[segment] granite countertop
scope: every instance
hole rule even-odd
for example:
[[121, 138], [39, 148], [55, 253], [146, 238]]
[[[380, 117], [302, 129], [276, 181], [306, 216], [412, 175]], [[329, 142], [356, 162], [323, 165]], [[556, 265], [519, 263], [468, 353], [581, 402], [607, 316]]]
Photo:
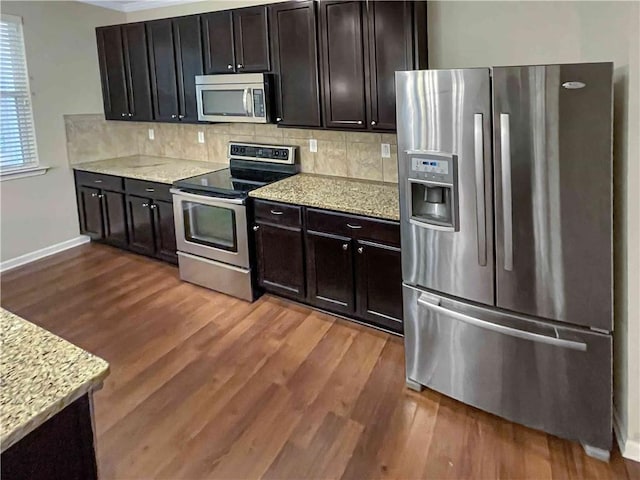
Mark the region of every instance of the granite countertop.
[[399, 220], [399, 197], [397, 184], [309, 174], [299, 174], [252, 191], [249, 195], [255, 198], [314, 207], [392, 220]]
[[59, 337], [1, 308], [0, 310], [0, 451], [4, 451], [83, 395], [100, 387], [109, 371], [108, 363]]
[[189, 160], [139, 155], [116, 158], [72, 165], [73, 169], [89, 172], [98, 173], [149, 181], [170, 184], [177, 180], [229, 168], [226, 164]]

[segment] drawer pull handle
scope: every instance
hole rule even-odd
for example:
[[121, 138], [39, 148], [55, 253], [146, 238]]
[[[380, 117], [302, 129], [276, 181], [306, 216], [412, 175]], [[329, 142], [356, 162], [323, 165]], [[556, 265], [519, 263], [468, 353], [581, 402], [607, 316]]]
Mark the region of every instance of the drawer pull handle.
[[353, 229], [360, 229], [363, 227], [360, 225], [353, 225], [349, 223], [347, 223], [347, 227]]
[[145, 188], [145, 191], [148, 192], [153, 192], [156, 190], [153, 188]]
[[348, 248], [348, 243], [344, 243], [342, 246], [342, 249], [346, 251]]
[[101, 183], [104, 181], [100, 180], [94, 180], [94, 183]]
[[283, 215], [284, 213], [284, 212], [276, 210], [270, 210], [270, 214], [271, 213], [274, 215]]

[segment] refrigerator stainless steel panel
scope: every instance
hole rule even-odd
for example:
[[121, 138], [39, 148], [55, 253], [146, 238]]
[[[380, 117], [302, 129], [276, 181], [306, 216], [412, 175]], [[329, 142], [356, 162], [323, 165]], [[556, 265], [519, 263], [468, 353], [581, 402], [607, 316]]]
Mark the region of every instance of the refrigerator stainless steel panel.
[[496, 222], [496, 300], [498, 307], [550, 319], [609, 331], [613, 329], [612, 303], [612, 63], [581, 64], [493, 68], [494, 155]]
[[587, 446], [602, 450], [604, 455], [611, 448], [612, 410], [612, 336], [570, 327], [563, 327], [522, 316], [470, 305], [405, 285], [403, 289], [405, 318], [406, 368], [408, 382], [424, 385], [461, 401], [510, 420], [566, 438], [578, 440]]
[[401, 203], [401, 213], [403, 278], [405, 282], [487, 304], [494, 304], [493, 210], [492, 197], [490, 76], [489, 69], [466, 69], [458, 70], [396, 72], [398, 133], [399, 184]]

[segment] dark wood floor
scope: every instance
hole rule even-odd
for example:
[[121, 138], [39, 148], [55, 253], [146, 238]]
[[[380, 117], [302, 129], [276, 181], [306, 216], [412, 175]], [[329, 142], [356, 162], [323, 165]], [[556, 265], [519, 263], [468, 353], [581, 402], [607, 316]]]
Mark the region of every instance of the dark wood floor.
[[252, 304], [181, 282], [175, 267], [92, 243], [2, 274], [2, 306], [110, 361], [112, 373], [95, 399], [99, 465], [102, 479], [308, 478], [337, 479], [407, 478], [468, 479], [579, 479], [640, 478], [640, 464], [624, 460], [616, 449], [609, 465], [586, 457], [580, 446], [482, 413], [431, 391], [418, 394], [404, 388], [403, 346], [401, 339], [267, 296]]

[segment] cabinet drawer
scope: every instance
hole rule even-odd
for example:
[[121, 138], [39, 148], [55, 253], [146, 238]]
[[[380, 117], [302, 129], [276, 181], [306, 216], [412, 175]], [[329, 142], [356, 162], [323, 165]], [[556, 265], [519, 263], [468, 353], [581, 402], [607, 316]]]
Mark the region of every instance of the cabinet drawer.
[[359, 239], [376, 241], [385, 244], [395, 246], [400, 246], [400, 228], [398, 222], [374, 219], [367, 217], [348, 215], [309, 208], [307, 210], [307, 229], [315, 231], [329, 233]]
[[171, 186], [167, 184], [158, 183], [140, 180], [130, 179], [125, 179], [125, 189], [128, 194], [171, 202], [172, 198], [170, 191]]
[[255, 202], [255, 219], [274, 224], [295, 227], [301, 226], [301, 207], [279, 203], [257, 200]]
[[122, 191], [123, 189], [123, 178], [116, 176], [80, 171], [76, 171], [75, 174], [76, 181], [79, 185], [83, 185], [103, 189]]

